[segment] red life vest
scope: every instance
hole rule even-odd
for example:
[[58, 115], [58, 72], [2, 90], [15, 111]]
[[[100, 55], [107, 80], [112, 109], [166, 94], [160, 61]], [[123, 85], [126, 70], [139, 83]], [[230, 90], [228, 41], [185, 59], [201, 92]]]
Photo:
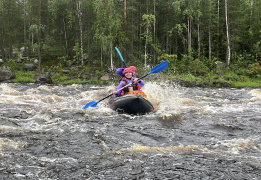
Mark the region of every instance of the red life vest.
[[[132, 84], [133, 90], [140, 90], [141, 88], [141, 86], [138, 86], [136, 82], [135, 84]], [[124, 95], [124, 94], [129, 92], [129, 88], [127, 87], [123, 89], [121, 93], [121, 96]], [[124, 80], [124, 86], [127, 85], [127, 82], [124, 76], [122, 79], [123, 82]]]

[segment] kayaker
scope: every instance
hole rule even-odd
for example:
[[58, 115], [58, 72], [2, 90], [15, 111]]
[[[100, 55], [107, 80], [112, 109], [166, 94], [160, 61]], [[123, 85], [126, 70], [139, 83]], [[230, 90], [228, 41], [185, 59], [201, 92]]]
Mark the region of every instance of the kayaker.
[[[116, 68], [116, 73], [121, 76], [121, 78], [125, 77], [124, 73], [123, 72], [125, 68], [118, 68], [117, 70]], [[137, 69], [135, 66], [130, 66], [129, 69], [130, 67], [133, 71], [133, 76], [136, 77], [136, 73]]]
[[124, 68], [117, 68], [116, 71], [117, 74], [121, 76], [122, 79], [124, 76], [124, 72], [123, 74]]
[[[139, 89], [145, 85], [145, 82], [143, 80], [133, 77], [133, 69], [129, 68], [125, 68], [123, 72], [125, 78], [122, 78], [122, 79], [119, 84], [117, 88], [117, 91], [112, 91], [114, 92], [112, 93], [116, 95], [114, 96], [121, 96], [128, 92], [130, 91], [128, 90], [141, 90]], [[118, 90], [125, 86], [126, 85], [130, 83], [133, 83], [132, 86], [124, 88], [123, 90], [119, 91]]]
[[133, 77], [137, 78], [136, 77], [136, 73], [137, 69], [135, 66], [131, 66], [128, 68], [131, 68], [133, 72]]

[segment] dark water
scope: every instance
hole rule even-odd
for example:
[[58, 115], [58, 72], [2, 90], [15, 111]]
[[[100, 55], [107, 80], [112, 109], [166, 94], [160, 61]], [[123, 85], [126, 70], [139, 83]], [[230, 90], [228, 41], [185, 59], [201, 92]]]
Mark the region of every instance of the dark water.
[[132, 116], [117, 113], [108, 108], [105, 100], [98, 104], [97, 108], [80, 109], [88, 102], [100, 99], [108, 94], [108, 90], [115, 87], [95, 87], [87, 85], [53, 86], [29, 84], [0, 84], [0, 179], [46, 179], [50, 180], [63, 179], [161, 179], [236, 179], [261, 179], [261, 89], [221, 89], [199, 88], [186, 88], [175, 85], [151, 83], [147, 82], [144, 90], [147, 94], [149, 99], [155, 107], [157, 112], [142, 116]]

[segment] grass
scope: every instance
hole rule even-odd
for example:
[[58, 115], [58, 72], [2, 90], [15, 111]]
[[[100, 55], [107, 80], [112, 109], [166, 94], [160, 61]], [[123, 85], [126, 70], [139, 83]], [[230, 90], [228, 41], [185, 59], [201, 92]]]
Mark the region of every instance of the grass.
[[253, 81], [250, 81], [246, 82], [232, 82], [231, 84], [235, 87], [261, 87], [261, 81], [258, 82], [257, 80], [257, 82]]
[[[175, 78], [194, 83], [198, 85], [202, 85], [202, 84], [206, 85], [206, 84], [211, 87], [213, 86], [212, 82], [217, 81], [223, 81], [229, 83], [231, 87], [237, 88], [248, 87], [261, 87], [261, 79], [258, 79], [250, 78], [246, 76], [241, 76], [234, 74], [229, 73], [229, 74], [222, 76], [221, 77], [212, 73], [210, 73], [205, 76], [200, 76], [198, 77], [191, 74], [181, 75], [179, 75], [175, 76]], [[219, 84], [218, 84], [214, 87], [219, 87]]]
[[35, 74], [34, 72], [29, 72], [17, 71], [16, 70], [15, 75], [16, 78], [11, 81], [15, 83], [22, 82], [33, 83], [35, 82], [34, 78]]

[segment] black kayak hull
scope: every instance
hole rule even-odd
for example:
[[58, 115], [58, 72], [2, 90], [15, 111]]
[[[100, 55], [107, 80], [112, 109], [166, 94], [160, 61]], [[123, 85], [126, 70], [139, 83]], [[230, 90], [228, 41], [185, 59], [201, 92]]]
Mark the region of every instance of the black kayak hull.
[[136, 115], [141, 115], [149, 113], [154, 111], [154, 108], [152, 104], [144, 97], [140, 95], [129, 94], [125, 94], [124, 96], [110, 98], [109, 103], [110, 108], [118, 112], [119, 112]]

